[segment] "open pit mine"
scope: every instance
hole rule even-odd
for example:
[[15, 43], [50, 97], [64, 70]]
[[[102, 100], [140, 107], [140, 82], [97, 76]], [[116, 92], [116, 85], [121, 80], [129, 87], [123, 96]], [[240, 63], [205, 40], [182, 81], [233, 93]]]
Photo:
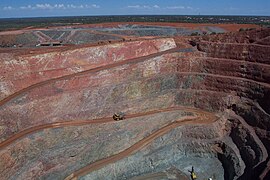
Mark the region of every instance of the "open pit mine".
[[168, 24], [164, 25], [135, 23], [131, 24], [96, 25], [75, 27], [59, 27], [40, 29], [26, 29], [0, 33], [0, 180], [26, 180], [30, 179], [63, 180], [113, 180], [176, 179], [187, 180], [191, 179], [204, 180], [243, 180], [270, 179], [270, 29], [251, 26], [252, 28], [239, 31], [241, 25], [232, 25], [228, 28], [224, 25], [186, 25]]

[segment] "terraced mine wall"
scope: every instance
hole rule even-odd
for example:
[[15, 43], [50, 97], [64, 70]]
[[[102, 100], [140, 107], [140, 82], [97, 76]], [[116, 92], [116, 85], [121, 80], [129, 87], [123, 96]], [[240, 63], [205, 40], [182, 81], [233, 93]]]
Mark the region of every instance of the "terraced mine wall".
[[[111, 45], [110, 48], [122, 46], [114, 51], [118, 58], [109, 59], [115, 55], [107, 55], [110, 51], [102, 46], [99, 52], [107, 58], [102, 59], [96, 58], [97, 64], [91, 64], [88, 56], [80, 52], [78, 56], [69, 56], [76, 65], [81, 63], [89, 69], [121, 61], [125, 63], [98, 69], [84, 73], [71, 72], [75, 76], [69, 76], [36, 86], [5, 101], [0, 107], [1, 141], [3, 142], [21, 131], [34, 126], [57, 122], [85, 120], [107, 117], [120, 110], [128, 114], [133, 114], [173, 107], [194, 107], [214, 113], [218, 116], [218, 120], [210, 124], [204, 125], [191, 124], [175, 128], [132, 155], [85, 175], [82, 179], [126, 179], [150, 173], [164, 171], [169, 175], [180, 176], [183, 171], [188, 179], [188, 172], [193, 164], [199, 176], [204, 178], [225, 179], [246, 179], [267, 178], [269, 174], [269, 98], [269, 46], [246, 42], [226, 42], [218, 35], [195, 39], [197, 46], [193, 47], [178, 42], [179, 47], [175, 49], [175, 42], [171, 39], [161, 39], [144, 41], [138, 46], [138, 53], [132, 54], [135, 44], [124, 44]], [[195, 114], [181, 111], [179, 112], [163, 112], [149, 116], [138, 117], [133, 120], [75, 127], [68, 127], [44, 130], [21, 139], [1, 150], [1, 173], [5, 179], [23, 179], [27, 178], [56, 179], [63, 179], [75, 171], [99, 160], [121, 152], [160, 128], [171, 122]], [[36, 62], [42, 56], [37, 55], [29, 58]], [[144, 50], [141, 46], [147, 42], [151, 48]], [[239, 37], [246, 36], [246, 32], [239, 33]], [[96, 49], [88, 53], [95, 56]], [[59, 76], [50, 75], [47, 79]], [[52, 58], [48, 58], [43, 61], [47, 62]], [[34, 83], [30, 81], [26, 87]], [[120, 56], [123, 52], [127, 56]], [[21, 89], [14, 88], [14, 92]]]
[[117, 62], [140, 57], [163, 51], [175, 47], [175, 44], [172, 39], [160, 39], [158, 40], [148, 40], [140, 42], [139, 41], [115, 44], [113, 45], [106, 45], [99, 47], [87, 47], [76, 49], [46, 53], [38, 52], [33, 55], [17, 55], [16, 52], [12, 53], [1, 53], [0, 61], [1, 73], [0, 100], [18, 91], [37, 83], [48, 80], [84, 71]]
[[[267, 179], [269, 176], [269, 159], [267, 154], [269, 154], [269, 142], [268, 137], [270, 116], [269, 115], [270, 110], [269, 81], [269, 64], [270, 60], [269, 57], [270, 47], [264, 44], [255, 42], [261, 42], [269, 37], [269, 30], [259, 30], [247, 32], [239, 33], [238, 41], [229, 43], [223, 42], [227, 40], [218, 37], [214, 40], [210, 37], [208, 41], [202, 41], [197, 44], [197, 49], [207, 54], [207, 60], [211, 59], [220, 62], [219, 65], [213, 68], [215, 72], [223, 76], [231, 76], [229, 77], [221, 77], [217, 80], [228, 79], [227, 81], [222, 80], [223, 86], [228, 83], [229, 88], [223, 88], [230, 91], [230, 93], [235, 92], [240, 99], [236, 102], [231, 104], [231, 108], [238, 116], [229, 120], [232, 124], [232, 130], [230, 135], [235, 143], [238, 147], [241, 155], [246, 165], [245, 173], [241, 177], [241, 179]], [[225, 61], [230, 66], [225, 66]], [[222, 72], [223, 68], [227, 70]], [[206, 71], [208, 69], [202, 68]]]

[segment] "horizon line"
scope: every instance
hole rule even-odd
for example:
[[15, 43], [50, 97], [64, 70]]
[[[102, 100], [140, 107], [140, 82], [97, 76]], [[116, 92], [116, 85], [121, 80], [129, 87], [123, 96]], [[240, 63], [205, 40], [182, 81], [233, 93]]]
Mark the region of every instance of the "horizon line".
[[183, 15], [177, 15], [155, 14], [149, 15], [151, 14], [144, 14], [146, 15], [140, 14], [136, 14], [128, 15], [130, 14], [124, 15], [120, 15], [120, 14], [118, 15], [80, 15], [70, 16], [66, 15], [62, 16], [30, 16], [12, 17], [0, 17], [0, 19], [15, 19], [22, 18], [26, 19], [29, 18], [57, 18], [80, 17], [101, 17], [118, 16], [219, 16], [230, 17], [234, 16], [241, 17], [270, 17], [270, 15], [227, 15], [207, 14], [203, 14]]

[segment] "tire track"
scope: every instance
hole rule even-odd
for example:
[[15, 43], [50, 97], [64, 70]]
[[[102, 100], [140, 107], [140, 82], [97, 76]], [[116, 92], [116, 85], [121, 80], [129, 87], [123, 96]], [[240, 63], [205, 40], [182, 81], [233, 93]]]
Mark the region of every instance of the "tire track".
[[[214, 115], [208, 112], [206, 112], [201, 110], [197, 110], [191, 111], [195, 113], [198, 115], [197, 117], [189, 116], [183, 119], [177, 120], [163, 127], [151, 134], [145, 138], [139, 141], [133, 145], [121, 152], [104, 159], [99, 160], [80, 169], [72, 173], [72, 174], [65, 178], [65, 180], [76, 180], [80, 177], [97, 170], [109, 164], [113, 163], [131, 155], [150, 144], [152, 142], [159, 137], [163, 136], [164, 135], [173, 129], [180, 126], [191, 124], [199, 124], [199, 125], [212, 123], [216, 121], [218, 118]], [[192, 109], [188, 108], [185, 110], [189, 111]]]
[[173, 48], [168, 50], [152, 54], [149, 55], [136, 58], [130, 59], [123, 61], [115, 62], [115, 63], [102, 66], [94, 68], [80, 72], [63, 76], [47, 80], [31, 85], [12, 94], [8, 96], [0, 101], [0, 106], [2, 106], [16, 97], [21, 95], [35, 88], [36, 88], [55, 82], [60, 80], [64, 80], [72, 78], [78, 76], [90, 73], [93, 73], [108, 69], [123, 65], [128, 64], [145, 61], [145, 60], [157, 57], [162, 55], [171, 53], [176, 52], [180, 49], [178, 48]]
[[[116, 122], [111, 118], [113, 117], [107, 117], [103, 118], [88, 120], [79, 120], [67, 121], [51, 123], [35, 126], [21, 131], [16, 134], [13, 135], [0, 143], [0, 151], [16, 141], [26, 136], [37, 132], [46, 129], [51, 129], [67, 127], [74, 126], [80, 126], [92, 124], [99, 124], [103, 123]], [[199, 113], [204, 112], [198, 109], [180, 106], [178, 107], [172, 107], [164, 109], [150, 111], [142, 113], [133, 114], [127, 115], [125, 116], [126, 120], [133, 118], [145, 116], [159, 113], [164, 112], [168, 112], [173, 111], [182, 110], [193, 113]]]

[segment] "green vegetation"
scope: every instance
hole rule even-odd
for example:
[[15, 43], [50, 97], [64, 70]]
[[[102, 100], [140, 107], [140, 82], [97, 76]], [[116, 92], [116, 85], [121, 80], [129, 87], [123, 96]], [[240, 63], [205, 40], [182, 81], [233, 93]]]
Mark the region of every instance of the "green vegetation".
[[239, 32], [248, 31], [255, 30], [257, 28], [241, 28], [240, 27]]
[[191, 36], [197, 36], [201, 35], [197, 32], [193, 32], [192, 34], [191, 32]]
[[147, 16], [88, 16], [66, 17], [54, 17], [32, 18], [14, 18], [0, 19], [0, 31], [6, 30], [26, 28], [27, 27], [44, 27], [72, 25], [85, 24], [99, 23], [110, 22], [167, 22], [190, 23], [227, 23], [250, 24], [258, 24], [264, 26], [270, 26], [270, 17], [248, 16], [203, 16], [171, 15], [149, 15]]

